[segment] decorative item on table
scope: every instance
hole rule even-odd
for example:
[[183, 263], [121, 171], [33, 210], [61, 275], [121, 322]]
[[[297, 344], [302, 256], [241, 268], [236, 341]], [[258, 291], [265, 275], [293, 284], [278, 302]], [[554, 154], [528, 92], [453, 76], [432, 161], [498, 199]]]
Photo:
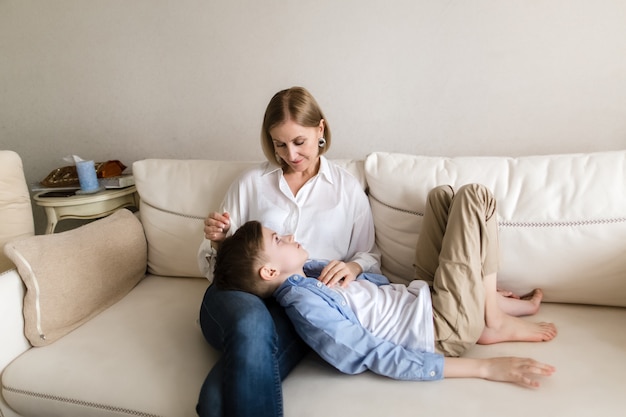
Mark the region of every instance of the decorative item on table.
[[[120, 188], [120, 183], [131, 185], [135, 183], [127, 178], [133, 176], [121, 173], [127, 168], [124, 164], [118, 160], [110, 160], [105, 162], [95, 162], [94, 167], [98, 181], [100, 187], [112, 183], [111, 188]], [[79, 178], [79, 173], [75, 162], [74, 165], [64, 166], [56, 169], [49, 173], [40, 183], [41, 186], [51, 188], [80, 188], [83, 193]], [[117, 177], [125, 177], [123, 181], [118, 181], [108, 180]], [[74, 156], [63, 158], [66, 160], [73, 160]], [[81, 160], [81, 158], [75, 157]]]

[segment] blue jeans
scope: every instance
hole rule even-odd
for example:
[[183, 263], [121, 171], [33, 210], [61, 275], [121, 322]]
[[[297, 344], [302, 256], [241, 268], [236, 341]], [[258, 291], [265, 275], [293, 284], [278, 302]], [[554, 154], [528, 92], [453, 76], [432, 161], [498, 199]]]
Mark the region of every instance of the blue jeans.
[[238, 291], [222, 291], [212, 285], [206, 290], [200, 311], [200, 324], [206, 340], [214, 347], [222, 352], [221, 357], [209, 373], [201, 389], [196, 409], [200, 417], [211, 416], [219, 417], [256, 416], [283, 416], [281, 382], [309, 350], [297, 334], [282, 307], [272, 298], [264, 300], [254, 295]]

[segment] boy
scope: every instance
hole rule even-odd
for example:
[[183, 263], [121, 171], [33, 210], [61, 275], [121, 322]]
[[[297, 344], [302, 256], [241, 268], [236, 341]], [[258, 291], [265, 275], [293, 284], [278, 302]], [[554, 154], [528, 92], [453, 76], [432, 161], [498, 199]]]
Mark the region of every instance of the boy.
[[396, 379], [413, 380], [433, 380], [445, 377], [478, 377], [491, 380], [513, 382], [526, 387], [539, 387], [536, 376], [549, 376], [555, 371], [554, 367], [526, 358], [500, 358], [478, 359], [458, 357], [475, 343], [488, 344], [509, 341], [548, 341], [556, 336], [556, 327], [550, 323], [531, 323], [505, 313], [499, 305], [496, 284], [497, 258], [497, 228], [494, 198], [484, 186], [472, 184], [461, 187], [455, 195], [451, 187], [441, 185], [429, 193], [422, 227], [416, 250], [416, 280], [407, 285], [391, 284], [382, 275], [362, 274], [358, 280], [345, 287], [327, 287], [316, 279], [324, 264], [318, 261], [307, 262], [308, 254], [291, 236], [280, 236], [256, 222], [245, 223], [234, 235], [223, 242], [217, 254], [214, 276], [215, 284], [222, 288], [242, 290], [264, 297], [274, 296], [286, 310], [300, 336], [323, 358], [342, 372], [354, 374], [367, 370]]

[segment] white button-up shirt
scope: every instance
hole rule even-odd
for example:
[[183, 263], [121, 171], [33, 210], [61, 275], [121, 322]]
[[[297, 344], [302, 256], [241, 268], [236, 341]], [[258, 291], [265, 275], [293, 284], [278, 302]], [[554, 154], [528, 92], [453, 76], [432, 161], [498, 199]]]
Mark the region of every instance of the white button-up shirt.
[[[240, 178], [232, 184], [223, 202], [220, 211], [230, 213], [231, 226], [229, 231], [230, 235], [248, 220], [256, 220], [281, 235], [294, 235], [295, 240], [304, 246], [312, 259], [353, 261], [359, 264], [364, 272], [380, 273], [380, 255], [375, 244], [375, 234], [372, 214], [368, 200], [359, 182], [349, 172], [329, 161], [322, 155], [318, 174], [309, 180], [294, 197], [284, 177], [282, 169], [266, 162], [242, 174]], [[210, 252], [210, 241], [205, 239], [199, 251], [199, 261], [205, 276], [211, 277], [210, 268], [205, 256]]]

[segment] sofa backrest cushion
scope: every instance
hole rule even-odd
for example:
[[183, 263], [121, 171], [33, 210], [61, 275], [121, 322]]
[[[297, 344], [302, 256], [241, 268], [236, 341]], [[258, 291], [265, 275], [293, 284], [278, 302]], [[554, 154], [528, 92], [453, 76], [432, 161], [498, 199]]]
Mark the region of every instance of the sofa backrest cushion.
[[124, 297], [145, 276], [147, 256], [146, 243], [141, 224], [132, 212], [122, 209], [109, 216], [65, 232], [47, 235], [38, 235], [12, 241], [5, 245], [4, 251], [15, 264], [26, 288], [23, 306], [25, 335], [34, 347], [47, 345], [65, 335]]
[[14, 264], [5, 256], [2, 250], [3, 245], [13, 239], [30, 236], [34, 235], [34, 224], [30, 197], [23, 170], [22, 161], [18, 154], [12, 151], [0, 150], [0, 273], [6, 270], [13, 268]]
[[586, 154], [553, 155], [512, 158], [504, 157], [462, 157], [452, 158], [420, 156], [377, 152], [367, 156], [365, 163], [365, 171], [376, 228], [377, 242], [382, 253], [383, 272], [396, 282], [406, 282], [413, 278], [414, 247], [418, 237], [428, 191], [437, 185], [449, 184], [456, 188], [467, 183], [483, 183], [492, 191], [498, 202], [501, 255], [499, 286], [522, 294], [538, 287], [544, 289], [546, 301], [626, 306], [626, 150]]
[[[203, 277], [198, 267], [197, 254], [204, 237], [204, 220], [210, 212], [218, 210], [229, 187], [244, 171], [257, 165], [261, 162], [201, 160], [146, 159], [133, 163], [133, 172], [140, 199], [140, 218], [144, 228], [148, 244], [148, 272], [158, 275], [177, 277]], [[364, 188], [365, 180], [363, 169], [363, 161], [349, 160], [333, 160], [339, 165], [345, 168], [359, 179]]]

